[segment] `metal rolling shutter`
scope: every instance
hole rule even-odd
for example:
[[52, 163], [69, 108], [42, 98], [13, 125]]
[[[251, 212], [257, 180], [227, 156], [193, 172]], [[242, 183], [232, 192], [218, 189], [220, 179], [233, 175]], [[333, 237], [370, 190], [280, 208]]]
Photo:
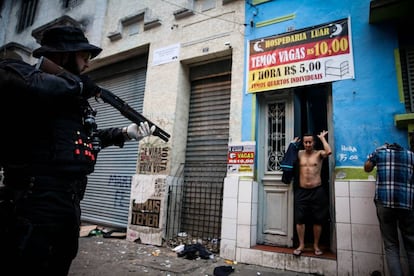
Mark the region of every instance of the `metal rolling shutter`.
[[194, 237], [200, 237], [219, 238], [221, 233], [221, 223], [223, 188], [223, 184], [227, 169], [227, 156], [229, 133], [230, 94], [231, 88], [231, 60], [226, 60], [192, 69], [192, 89], [191, 93], [186, 155], [184, 170], [184, 181], [183, 192], [184, 196], [182, 204], [181, 230], [189, 233]]
[[[100, 224], [118, 227], [127, 227], [130, 202], [131, 177], [136, 173], [136, 164], [138, 156], [138, 143], [130, 141], [121, 148], [113, 146], [104, 149], [99, 153], [95, 170], [89, 177], [88, 183], [84, 199], [81, 203], [82, 213], [82, 220]], [[122, 99], [138, 112], [142, 112], [145, 83], [146, 69], [139, 69], [110, 77], [98, 82], [98, 85], [111, 91]], [[108, 127], [121, 127], [129, 125], [131, 122], [123, 116], [113, 107], [100, 101], [98, 104], [93, 98], [90, 103], [97, 111], [96, 121], [100, 129]]]

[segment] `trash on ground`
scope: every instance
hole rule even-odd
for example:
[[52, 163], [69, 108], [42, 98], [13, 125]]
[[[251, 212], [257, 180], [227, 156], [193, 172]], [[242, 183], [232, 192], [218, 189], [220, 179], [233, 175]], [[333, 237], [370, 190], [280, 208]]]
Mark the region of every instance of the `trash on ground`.
[[234, 272], [234, 268], [231, 266], [217, 266], [219, 267], [215, 267], [214, 270], [213, 275], [216, 276], [227, 276]]
[[126, 238], [126, 230], [118, 229], [120, 230], [114, 230], [106, 231], [104, 230], [102, 231], [104, 239], [105, 238], [113, 238], [122, 239]]
[[150, 254], [154, 256], [160, 256], [158, 255], [162, 252], [158, 249], [154, 251]]
[[183, 257], [187, 259], [194, 260], [198, 258], [205, 259], [210, 259], [212, 254], [211, 252], [207, 250], [204, 246], [198, 243], [196, 244], [185, 245], [183, 250], [181, 252], [177, 253], [178, 257]]
[[175, 251], [176, 253], [180, 253], [184, 250], [185, 246], [186, 245], [182, 244], [177, 246], [172, 250]]
[[85, 237], [89, 236], [90, 232], [96, 229], [97, 229], [97, 225], [85, 225], [80, 227], [80, 237]]

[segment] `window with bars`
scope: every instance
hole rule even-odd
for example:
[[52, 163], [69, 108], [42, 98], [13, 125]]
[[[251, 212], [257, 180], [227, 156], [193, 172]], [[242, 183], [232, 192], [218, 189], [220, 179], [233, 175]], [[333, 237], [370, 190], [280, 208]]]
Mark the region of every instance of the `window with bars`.
[[285, 135], [286, 129], [286, 102], [277, 102], [268, 104], [267, 109], [267, 149], [266, 168], [267, 172], [276, 172], [281, 170], [280, 165], [286, 150], [286, 139]]
[[414, 113], [414, 48], [408, 49], [410, 48], [400, 49], [400, 54], [401, 70], [402, 80], [404, 95], [405, 102], [406, 112], [410, 113]]
[[38, 4], [38, 0], [22, 0], [21, 5], [19, 20], [18, 21], [17, 32], [21, 32], [32, 25], [34, 21], [36, 13], [37, 6]]

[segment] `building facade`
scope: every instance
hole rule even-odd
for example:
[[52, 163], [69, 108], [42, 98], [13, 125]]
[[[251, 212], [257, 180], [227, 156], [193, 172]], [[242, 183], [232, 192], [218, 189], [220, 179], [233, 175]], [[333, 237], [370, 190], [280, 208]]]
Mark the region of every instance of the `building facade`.
[[[102, 53], [94, 59], [87, 73], [101, 86], [112, 91], [132, 107], [171, 135], [167, 142], [155, 136], [137, 143], [128, 143], [122, 150], [109, 148], [100, 153], [95, 171], [90, 177], [82, 208], [82, 218], [87, 221], [127, 228], [128, 240], [160, 245], [172, 237], [199, 238], [217, 245], [221, 257], [241, 262], [294, 271], [330, 275], [370, 275], [374, 270], [390, 276], [385, 263], [381, 239], [373, 202], [375, 175], [363, 172], [363, 163], [368, 154], [384, 142], [396, 142], [408, 148], [413, 127], [413, 103], [411, 94], [413, 37], [401, 31], [401, 22], [406, 21], [405, 12], [413, 9], [410, 1], [353, 0], [330, 2], [316, 0], [278, 1], [254, 0], [135, 0], [121, 1], [105, 0], [61, 1], [29, 0], [25, 1], [1, 1], [1, 18], [0, 41], [1, 57], [19, 58], [32, 64], [37, 62], [30, 53], [39, 46], [42, 33], [47, 27], [63, 24], [75, 25], [83, 29], [90, 42], [103, 48]], [[324, 164], [323, 175], [324, 186], [330, 197], [330, 219], [323, 227], [321, 241], [325, 254], [317, 257], [309, 253], [297, 258], [291, 254], [297, 243], [294, 225], [293, 196], [294, 183], [283, 184], [280, 162], [291, 140], [308, 132], [318, 133], [323, 130], [329, 130], [327, 139], [334, 152]], [[131, 122], [109, 105], [93, 101], [99, 127], [123, 126]]]
[[[122, 149], [108, 148], [100, 152], [95, 171], [90, 177], [82, 206], [82, 220], [128, 229], [128, 239], [161, 245], [167, 239], [182, 232], [214, 242], [217, 248], [221, 232], [222, 204], [222, 190], [227, 167], [227, 147], [229, 140], [241, 141], [242, 92], [244, 37], [244, 1], [226, 0], [183, 0], [113, 1], [109, 0], [59, 1], [31, 0], [26, 1], [1, 1], [2, 27], [0, 31], [1, 56], [21, 59], [34, 65], [37, 61], [30, 53], [38, 47], [44, 30], [55, 25], [73, 25], [83, 29], [90, 42], [104, 49], [101, 54], [93, 60], [87, 73], [101, 86], [111, 91], [148, 119], [170, 134], [168, 142], [155, 136], [137, 143], [129, 142]], [[96, 120], [99, 127], [122, 126], [132, 123], [110, 105], [92, 100], [91, 104], [97, 112]]]
[[[221, 256], [242, 262], [321, 275], [370, 275], [375, 271], [385, 275], [393, 275], [387, 270], [374, 202], [375, 174], [364, 173], [363, 165], [369, 153], [382, 144], [396, 142], [410, 149], [410, 137], [412, 130], [412, 118], [409, 68], [413, 37], [401, 31], [401, 22], [408, 19], [412, 4], [408, 1], [339, 1], [334, 2], [318, 1], [264, 1], [246, 1], [246, 40], [242, 140], [256, 142], [255, 172], [252, 177], [229, 175], [225, 178], [221, 243]], [[324, 224], [320, 243], [325, 253], [322, 258], [313, 254], [313, 235], [304, 236], [309, 253], [296, 258], [288, 248], [294, 249], [298, 246], [293, 210], [295, 179], [287, 186], [282, 180], [283, 172], [280, 165], [290, 141], [307, 133], [318, 134], [323, 130], [328, 130], [327, 139], [334, 152], [323, 165], [322, 176], [323, 186], [330, 196], [330, 219]], [[402, 261], [408, 263], [403, 253]]]

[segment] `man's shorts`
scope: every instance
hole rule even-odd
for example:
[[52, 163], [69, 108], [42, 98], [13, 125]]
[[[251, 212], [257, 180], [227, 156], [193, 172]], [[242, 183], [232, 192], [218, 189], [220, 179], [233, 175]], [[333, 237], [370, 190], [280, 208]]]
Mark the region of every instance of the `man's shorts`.
[[318, 187], [307, 189], [299, 187], [295, 191], [295, 224], [303, 224], [307, 223], [316, 224], [323, 224], [328, 217], [329, 213], [329, 205], [328, 196], [325, 190], [322, 186], [318, 186]]

